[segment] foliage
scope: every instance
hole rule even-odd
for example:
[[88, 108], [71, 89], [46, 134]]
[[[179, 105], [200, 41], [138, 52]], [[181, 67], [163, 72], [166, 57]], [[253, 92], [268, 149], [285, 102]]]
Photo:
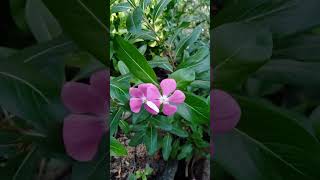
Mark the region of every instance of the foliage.
[[[194, 156], [207, 156], [209, 145], [209, 84], [210, 78], [209, 67], [209, 1], [175, 0], [156, 0], [126, 1], [116, 0], [111, 6], [111, 46], [111, 60], [113, 65], [111, 70], [110, 94], [112, 99], [111, 106], [112, 119], [110, 128], [111, 136], [116, 137], [119, 131], [126, 134], [130, 140], [129, 146], [136, 146], [142, 143], [146, 145], [149, 155], [152, 156], [161, 150], [163, 159], [168, 160], [172, 159], [189, 160]], [[178, 112], [172, 116], [167, 116], [160, 114], [155, 116], [150, 114], [142, 108], [139, 113], [131, 112], [129, 106], [129, 88], [142, 83], [151, 83], [158, 86], [160, 81], [168, 77], [174, 79], [177, 83], [177, 89], [184, 91], [186, 99], [182, 105], [178, 105]]]
[[[96, 26], [85, 24], [83, 20], [94, 23], [92, 15], [100, 16], [105, 10], [97, 7], [105, 6], [104, 1], [90, 1], [80, 4], [75, 1], [27, 0], [10, 0], [11, 14], [17, 26], [10, 27], [18, 40], [11, 43], [11, 47], [0, 47], [0, 105], [1, 109], [0, 118], [0, 160], [1, 164], [0, 171], [1, 179], [40, 179], [45, 167], [72, 169], [72, 179], [104, 179], [107, 175], [105, 170], [106, 162], [107, 142], [101, 144], [100, 152], [95, 159], [89, 162], [76, 162], [66, 154], [62, 138], [62, 123], [64, 118], [68, 113], [61, 101], [60, 96], [62, 86], [66, 81], [86, 79], [94, 72], [100, 69], [106, 69], [106, 52], [100, 53], [104, 47], [101, 42], [106, 40], [97, 40], [106, 30]], [[68, 10], [61, 10], [62, 6]], [[87, 6], [94, 9], [86, 9]], [[97, 39], [92, 39], [93, 35]]]
[[315, 0], [306, 1], [294, 0], [276, 1], [268, 0], [246, 1], [226, 0], [216, 6], [220, 9], [213, 19], [212, 40], [214, 54], [212, 63], [213, 75], [213, 88], [221, 89], [233, 94], [241, 106], [242, 112], [242, 117], [236, 129], [228, 134], [214, 135], [215, 150], [213, 166], [213, 176], [218, 179], [257, 180], [274, 179], [320, 179], [320, 174], [317, 168], [320, 164], [319, 154], [320, 150], [318, 125], [319, 119], [318, 113], [319, 99], [318, 86], [319, 68], [319, 52], [318, 48], [319, 32], [317, 27], [320, 25], [319, 12], [315, 7], [319, 7], [320, 2]]

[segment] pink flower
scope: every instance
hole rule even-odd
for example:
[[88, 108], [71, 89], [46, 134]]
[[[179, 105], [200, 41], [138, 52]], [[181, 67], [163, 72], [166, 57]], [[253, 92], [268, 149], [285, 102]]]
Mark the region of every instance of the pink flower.
[[161, 94], [156, 86], [151, 84], [142, 84], [137, 88], [131, 88], [130, 90], [130, 94], [132, 98], [130, 100], [130, 106], [132, 111], [136, 113], [140, 111], [141, 105], [144, 103], [147, 111], [153, 114], [157, 114], [159, 113], [159, 109], [161, 104], [163, 105], [163, 109], [162, 110], [165, 115], [169, 116], [174, 114], [177, 110], [177, 105], [178, 105], [184, 102], [185, 98], [185, 96], [183, 92], [179, 90], [176, 90], [176, 81], [173, 79], [164, 79], [160, 84], [160, 85], [162, 92], [162, 96]]
[[132, 112], [136, 113], [140, 112], [142, 104], [144, 104], [145, 109], [152, 114], [156, 115], [157, 114], [159, 113], [159, 109], [161, 104], [160, 101], [149, 96], [148, 97], [147, 90], [150, 89], [156, 89], [158, 88], [154, 85], [150, 83], [139, 84], [138, 88], [131, 88], [129, 89], [129, 93], [131, 97], [130, 100], [130, 107]]
[[214, 134], [220, 133], [224, 133], [230, 131], [236, 126], [240, 119], [241, 115], [241, 110], [239, 105], [232, 96], [221, 90], [216, 89], [212, 91], [211, 92], [211, 128]]
[[92, 75], [90, 79], [90, 85], [82, 83], [73, 82], [69, 82], [64, 85], [62, 92], [62, 99], [65, 105], [71, 112], [71, 114], [64, 118], [63, 134], [63, 138], [66, 150], [70, 156], [79, 161], [87, 161], [92, 160], [97, 152], [100, 143], [103, 136], [107, 130], [107, 114], [109, 106], [109, 98], [108, 77], [109, 73], [106, 71], [101, 71]]
[[178, 105], [184, 102], [185, 98], [185, 96], [183, 92], [179, 90], [176, 90], [176, 81], [173, 79], [164, 79], [160, 84], [160, 86], [162, 90], [162, 95], [161, 97], [160, 93], [155, 91], [151, 89], [147, 92], [151, 94], [152, 94], [154, 98], [157, 97], [159, 97], [160, 103], [163, 104], [163, 113], [168, 116], [173, 115], [177, 110], [177, 105]]

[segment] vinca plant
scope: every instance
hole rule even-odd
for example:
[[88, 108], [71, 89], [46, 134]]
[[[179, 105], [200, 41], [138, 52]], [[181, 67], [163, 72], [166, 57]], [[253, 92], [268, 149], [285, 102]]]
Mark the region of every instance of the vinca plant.
[[[111, 106], [110, 131], [111, 141], [110, 148], [114, 163], [119, 160], [119, 156], [124, 159], [130, 155], [132, 147], [146, 146], [147, 156], [152, 157], [159, 157], [165, 163], [172, 161], [181, 161], [186, 162], [186, 173], [189, 164], [193, 164], [200, 158], [209, 158], [210, 126], [210, 65], [209, 42], [209, 1], [177, 0], [144, 0], [138, 1], [130, 0], [126, 1], [116, 0], [111, 5], [111, 18], [110, 22], [111, 32], [111, 77], [110, 84]], [[129, 143], [121, 142], [124, 135]], [[155, 174], [160, 176], [162, 172], [154, 170]]]
[[[269, 180], [273, 179], [296, 180], [304, 179], [309, 180], [320, 179], [320, 173], [317, 167], [320, 165], [319, 120], [319, 72], [320, 64], [319, 37], [320, 14], [318, 10], [320, 2], [316, 0], [303, 1], [299, 0], [283, 0], [279, 1], [269, 0], [218, 0], [213, 2], [211, 23], [212, 60], [211, 64], [213, 77], [212, 79], [214, 97], [211, 103], [217, 106], [211, 109], [214, 117], [212, 124], [214, 149], [211, 170], [213, 179], [234, 180]], [[225, 92], [231, 95], [235, 100], [231, 100]], [[236, 120], [241, 117], [239, 122]]]

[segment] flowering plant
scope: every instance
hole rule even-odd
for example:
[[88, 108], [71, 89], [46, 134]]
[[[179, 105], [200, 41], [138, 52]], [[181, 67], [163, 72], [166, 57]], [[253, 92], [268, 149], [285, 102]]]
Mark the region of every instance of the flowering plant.
[[[210, 108], [209, 104], [210, 78], [210, 65], [208, 28], [209, 24], [206, 18], [209, 14], [209, 1], [196, 1], [191, 3], [186, 1], [177, 2], [164, 0], [144, 1], [128, 1], [116, 0], [111, 7], [111, 45], [111, 79], [110, 84], [111, 108], [110, 135], [114, 142], [111, 148], [111, 154], [118, 157], [111, 158], [112, 164], [117, 164], [121, 159], [126, 160], [132, 156], [132, 151], [145, 147], [149, 159], [159, 158], [157, 162], [161, 168], [161, 162], [168, 163], [172, 161], [185, 161], [189, 164], [195, 164], [196, 160], [209, 158], [210, 124]], [[128, 172], [135, 173], [130, 169], [135, 169], [134, 163], [140, 163], [133, 160], [132, 164], [123, 164], [124, 167], [130, 166]], [[148, 162], [152, 167], [155, 173], [160, 173], [159, 167], [155, 167], [154, 163]], [[187, 12], [198, 15], [185, 17]], [[202, 9], [192, 10], [194, 4]], [[196, 21], [191, 21], [190, 17], [199, 17]], [[111, 169], [117, 169], [116, 165], [112, 165]], [[115, 172], [113, 176], [119, 176]]]

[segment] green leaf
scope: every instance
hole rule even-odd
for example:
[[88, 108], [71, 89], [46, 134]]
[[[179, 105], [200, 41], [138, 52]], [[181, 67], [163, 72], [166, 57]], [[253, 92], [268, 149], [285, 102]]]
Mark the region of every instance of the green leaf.
[[127, 10], [131, 9], [131, 7], [129, 3], [128, 2], [124, 2], [122, 3], [116, 4], [113, 6], [112, 6], [111, 10], [111, 14], [113, 13], [124, 12], [129, 11]]
[[138, 7], [131, 13], [133, 14], [129, 14], [127, 18], [127, 23], [126, 21], [127, 28], [129, 32], [134, 34], [135, 33], [139, 32], [141, 30], [142, 18], [143, 14], [143, 10], [139, 7]]
[[135, 0], [127, 0], [130, 5], [134, 8], [136, 7]]
[[169, 159], [172, 148], [172, 146], [171, 145], [173, 140], [172, 139], [171, 135], [169, 134], [168, 134], [163, 138], [162, 147], [162, 153], [164, 160], [168, 161], [167, 160]]
[[92, 54], [101, 62], [104, 64], [109, 64], [107, 49], [110, 47], [107, 47], [107, 33], [109, 30], [106, 25], [108, 21], [106, 14], [106, 10], [108, 3], [107, 1], [99, 0], [95, 1], [81, 0], [43, 0], [43, 2], [58, 21], [63, 29], [63, 31], [67, 33], [81, 48], [85, 49]]
[[124, 111], [120, 108], [111, 114], [110, 129], [110, 135], [112, 136], [117, 132], [119, 123], [121, 119], [123, 112]]
[[208, 125], [210, 120], [210, 109], [209, 104], [207, 104], [206, 100], [199, 96], [189, 93], [185, 92], [186, 98], [184, 103], [180, 105], [178, 105], [178, 109], [177, 113], [185, 119], [193, 123], [197, 124], [201, 124]]
[[320, 108], [319, 106], [313, 110], [309, 117], [312, 123], [312, 126], [315, 132], [318, 139], [320, 139]]
[[320, 89], [320, 85], [314, 82], [320, 82], [320, 74], [319, 70], [320, 66], [320, 63], [316, 62], [302, 62], [291, 60], [286, 60], [276, 59], [268, 62], [268, 63], [258, 70], [256, 74], [257, 78], [270, 82], [279, 83], [289, 85], [293, 85], [307, 88], [312, 89]]
[[151, 119], [151, 123], [157, 127], [163, 130], [167, 131], [171, 131], [172, 129], [172, 125], [168, 118], [165, 116], [159, 116], [156, 118], [152, 117]]
[[191, 144], [186, 144], [182, 146], [179, 154], [177, 158], [179, 160], [181, 160], [189, 156], [192, 152], [193, 148]]
[[192, 69], [187, 68], [183, 69], [180, 69], [169, 75], [169, 78], [175, 79], [175, 80], [177, 83], [177, 88], [180, 89], [185, 89], [191, 82], [195, 80], [196, 76], [195, 75], [195, 71]]
[[128, 122], [124, 121], [125, 120], [120, 120], [120, 121], [119, 125], [122, 130], [125, 134], [128, 134], [130, 132], [130, 128]]
[[273, 53], [273, 58], [278, 59], [292, 59], [300, 61], [309, 62], [319, 62], [320, 56], [320, 52], [318, 51], [320, 47], [320, 35], [303, 34], [299, 36], [296, 36], [282, 40], [276, 44], [275, 48], [276, 48]]
[[32, 179], [36, 176], [35, 175], [37, 169], [35, 165], [36, 164], [40, 162], [41, 156], [39, 155], [38, 148], [34, 146], [32, 148], [25, 157], [19, 166], [12, 178], [12, 180], [19, 180]]
[[131, 40], [136, 41], [140, 39], [144, 40], [157, 41], [158, 39], [157, 35], [154, 32], [146, 30], [142, 30], [138, 32], [137, 31], [134, 35], [134, 38]]
[[150, 5], [151, 1], [152, 0], [140, 0], [141, 8], [144, 10]]
[[180, 149], [180, 143], [179, 139], [177, 139], [173, 142], [171, 154], [170, 156], [172, 159], [176, 159], [179, 151]]
[[170, 2], [172, 0], [160, 0], [160, 2], [158, 2], [158, 3], [155, 7], [153, 11], [153, 21], [154, 23], [157, 19], [165, 9]]
[[156, 56], [150, 61], [148, 61], [148, 64], [153, 68], [158, 67], [168, 71], [173, 72], [173, 68], [171, 64], [170, 65], [168, 58], [166, 57]]
[[254, 72], [264, 64], [271, 57], [272, 53], [272, 48], [273, 46], [271, 33], [266, 30], [262, 28], [257, 27], [251, 24], [234, 23], [230, 24], [227, 24], [214, 29], [213, 36], [215, 38], [215, 42], [213, 46], [213, 51], [216, 53], [214, 54], [212, 64], [214, 68], [213, 71], [214, 76], [213, 81], [215, 85], [215, 88], [228, 89], [232, 89], [236, 87], [245, 81], [248, 77], [248, 76]]
[[119, 156], [125, 156], [127, 155], [127, 151], [125, 147], [119, 142], [118, 141], [118, 140], [113, 137], [110, 137], [110, 151], [112, 155]]
[[184, 50], [189, 46], [193, 44], [199, 37], [202, 31], [202, 27], [199, 26], [198, 25], [190, 35], [186, 37], [181, 40], [180, 41], [177, 46], [176, 51], [176, 57], [177, 57], [183, 54]]
[[185, 138], [189, 136], [188, 132], [180, 127], [179, 125], [173, 125], [172, 128], [173, 129], [169, 132], [180, 137]]
[[[314, 136], [311, 129], [306, 125], [307, 120], [299, 115], [291, 113], [286, 110], [277, 107], [264, 101], [254, 100], [244, 97], [236, 97], [241, 107], [242, 116], [236, 130], [228, 134], [221, 136], [217, 136], [215, 140], [215, 159], [236, 178], [240, 180], [273, 179], [319, 179], [320, 173], [316, 168], [320, 163], [319, 153], [320, 145], [318, 141]], [[237, 160], [233, 160], [235, 151], [237, 154]], [[294, 134], [294, 136], [288, 136], [288, 134]]]
[[117, 53], [117, 57], [125, 63], [129, 69], [131, 73], [142, 81], [146, 83], [149, 83], [158, 84], [155, 72], [153, 70], [147, 62], [147, 61], [142, 54], [138, 51], [136, 47], [121, 38], [121, 37], [117, 36], [115, 42], [115, 48]]
[[142, 108], [140, 112], [138, 113], [133, 113], [132, 118], [132, 122], [133, 124], [137, 124], [149, 118], [150, 118], [151, 114], [150, 116], [150, 113], [143, 108]]
[[129, 69], [127, 67], [123, 62], [124, 61], [119, 61], [118, 64], [118, 68], [122, 76], [123, 75], [124, 75], [129, 73]]
[[[302, 0], [286, 1], [260, 0], [245, 0], [243, 1], [229, 0], [224, 3], [223, 7], [215, 17], [215, 20], [213, 24], [215, 28], [216, 27], [226, 23], [234, 22], [238, 21], [256, 23], [268, 27], [277, 38], [291, 35], [295, 34], [299, 32], [303, 32], [320, 24], [320, 19], [312, 17], [318, 17], [320, 13], [315, 7], [319, 7], [320, 3], [318, 0], [310, 0], [307, 2]], [[299, 5], [304, 2], [303, 6]]]
[[144, 138], [144, 142], [147, 148], [149, 156], [150, 155], [154, 155], [158, 149], [158, 134], [157, 129], [152, 126], [151, 126], [147, 129], [146, 136]]
[[143, 143], [143, 142], [145, 135], [145, 131], [143, 131], [135, 133], [133, 137], [130, 139], [129, 146], [135, 147], [136, 146], [142, 143]]
[[128, 176], [128, 180], [136, 180], [136, 178], [134, 174], [130, 173]]
[[12, 55], [17, 52], [15, 49], [13, 49], [5, 47], [0, 47], [0, 60], [4, 59], [10, 56], [11, 55]]
[[129, 98], [129, 93], [128, 95], [129, 89], [129, 84], [116, 81], [113, 78], [110, 82], [110, 97], [119, 101], [124, 104], [128, 102]]
[[209, 49], [208, 47], [205, 47], [201, 48], [193, 55], [189, 57], [181, 63], [178, 67], [178, 69], [181, 69], [186, 68], [194, 70], [196, 73], [200, 73], [211, 70], [210, 69], [210, 62]]
[[44, 42], [49, 41], [61, 35], [62, 31], [61, 27], [60, 26], [57, 21], [46, 7], [42, 2], [41, 0], [27, 0], [26, 7], [26, 19], [29, 27], [35, 38], [39, 42]]
[[25, 32], [27, 32], [29, 31], [28, 26], [26, 20], [25, 14], [26, 2], [28, 0], [10, 0], [10, 7], [11, 15], [15, 23], [19, 28]]

